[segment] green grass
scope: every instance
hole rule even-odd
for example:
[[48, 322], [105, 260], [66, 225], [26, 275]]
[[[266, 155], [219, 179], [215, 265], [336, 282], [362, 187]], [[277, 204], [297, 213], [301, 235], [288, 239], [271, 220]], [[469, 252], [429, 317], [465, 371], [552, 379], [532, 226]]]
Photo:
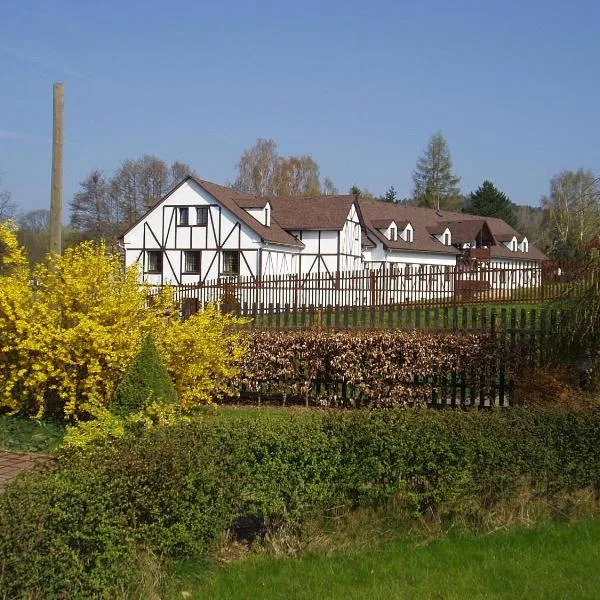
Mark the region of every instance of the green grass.
[[475, 536], [471, 535], [441, 539], [425, 545], [397, 541], [383, 547], [368, 546], [327, 555], [317, 554], [295, 558], [276, 558], [264, 555], [235, 562], [217, 570], [190, 562], [178, 565], [168, 598], [223, 599], [365, 599], [437, 598], [441, 599], [492, 598], [526, 598], [530, 599], [575, 598], [600, 598], [600, 519], [571, 523], [546, 524], [537, 528]]
[[19, 416], [0, 415], [0, 450], [24, 452], [50, 452], [58, 446], [64, 437], [64, 428], [56, 422], [34, 420]]
[[320, 323], [323, 327], [332, 328], [338, 325], [343, 328], [361, 328], [384, 327], [406, 329], [472, 329], [475, 321], [475, 328], [481, 327], [482, 309], [486, 309], [488, 326], [492, 311], [497, 314], [498, 324], [502, 310], [506, 310], [508, 323], [510, 323], [511, 310], [515, 311], [518, 322], [522, 311], [525, 311], [528, 322], [534, 309], [538, 317], [545, 305], [541, 303], [492, 303], [467, 305], [431, 306], [412, 304], [398, 305], [391, 307], [350, 307], [346, 309], [325, 309], [320, 312], [314, 310], [282, 312], [279, 316], [272, 314], [257, 315], [254, 322], [260, 327], [279, 327], [283, 328], [310, 327]]

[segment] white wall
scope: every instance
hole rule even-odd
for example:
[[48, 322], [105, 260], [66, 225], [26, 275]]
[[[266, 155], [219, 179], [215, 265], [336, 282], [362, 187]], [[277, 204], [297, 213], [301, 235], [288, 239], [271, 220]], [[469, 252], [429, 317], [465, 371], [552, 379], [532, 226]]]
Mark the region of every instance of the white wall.
[[[124, 236], [125, 261], [127, 266], [138, 262], [145, 264], [145, 251], [164, 249], [162, 278], [157, 274], [141, 274], [144, 280], [154, 284], [167, 283], [190, 283], [218, 277], [221, 273], [223, 252], [216, 250], [220, 246], [225, 250], [242, 250], [244, 259], [240, 255], [240, 275], [245, 276], [255, 275], [258, 267], [258, 251], [261, 246], [260, 237], [245, 225], [238, 222], [235, 216], [222, 206], [207, 192], [193, 181], [189, 180], [178, 188]], [[207, 207], [209, 212], [208, 222], [206, 226], [189, 225], [185, 226], [179, 225], [178, 207], [190, 207], [190, 222], [195, 223], [195, 207]], [[184, 250], [201, 250], [201, 273], [196, 275], [182, 275], [181, 270]]]

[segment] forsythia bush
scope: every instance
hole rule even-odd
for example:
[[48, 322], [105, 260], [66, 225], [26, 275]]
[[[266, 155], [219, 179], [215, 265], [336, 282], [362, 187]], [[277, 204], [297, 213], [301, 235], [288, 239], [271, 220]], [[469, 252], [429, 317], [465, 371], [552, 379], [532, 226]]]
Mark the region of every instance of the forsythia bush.
[[54, 255], [31, 271], [16, 241], [14, 226], [0, 223], [0, 407], [13, 412], [22, 411], [37, 417], [50, 413], [73, 419], [95, 417], [108, 406], [116, 388], [147, 334], [154, 335], [162, 359], [169, 371], [183, 405], [188, 408], [194, 403], [209, 403], [225, 389], [227, 380], [235, 371], [235, 363], [243, 353], [235, 326], [238, 322], [234, 317], [221, 315], [216, 308], [210, 308], [182, 323], [173, 316], [177, 312], [168, 293], [158, 296], [150, 308], [146, 307], [147, 290], [139, 285], [135, 268], [124, 270], [118, 255], [108, 255], [104, 246], [87, 242], [67, 250], [62, 256]]

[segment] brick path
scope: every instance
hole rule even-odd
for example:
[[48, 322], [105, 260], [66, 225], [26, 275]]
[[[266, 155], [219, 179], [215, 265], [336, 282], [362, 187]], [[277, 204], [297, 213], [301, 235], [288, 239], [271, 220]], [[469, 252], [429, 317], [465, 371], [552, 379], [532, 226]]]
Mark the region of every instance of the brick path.
[[36, 453], [21, 453], [2, 451], [0, 449], [0, 493], [18, 473], [44, 463], [52, 459], [52, 457], [48, 455]]

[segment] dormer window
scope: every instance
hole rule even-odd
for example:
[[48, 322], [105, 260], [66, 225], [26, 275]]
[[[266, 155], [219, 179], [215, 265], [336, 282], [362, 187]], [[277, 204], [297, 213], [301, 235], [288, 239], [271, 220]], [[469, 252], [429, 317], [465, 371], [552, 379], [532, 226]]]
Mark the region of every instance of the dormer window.
[[449, 232], [445, 232], [443, 236], [443, 244], [449, 247], [451, 238]]
[[517, 242], [514, 238], [512, 241], [511, 247], [512, 245], [512, 251], [517, 251]]
[[407, 242], [413, 242], [413, 229], [409, 226], [408, 225], [404, 231], [404, 240]]
[[185, 226], [189, 225], [189, 208], [187, 207], [180, 207], [179, 210], [179, 220], [178, 224], [181, 226]]
[[269, 204], [268, 203], [265, 207], [265, 226], [269, 227], [271, 222], [271, 213]]

